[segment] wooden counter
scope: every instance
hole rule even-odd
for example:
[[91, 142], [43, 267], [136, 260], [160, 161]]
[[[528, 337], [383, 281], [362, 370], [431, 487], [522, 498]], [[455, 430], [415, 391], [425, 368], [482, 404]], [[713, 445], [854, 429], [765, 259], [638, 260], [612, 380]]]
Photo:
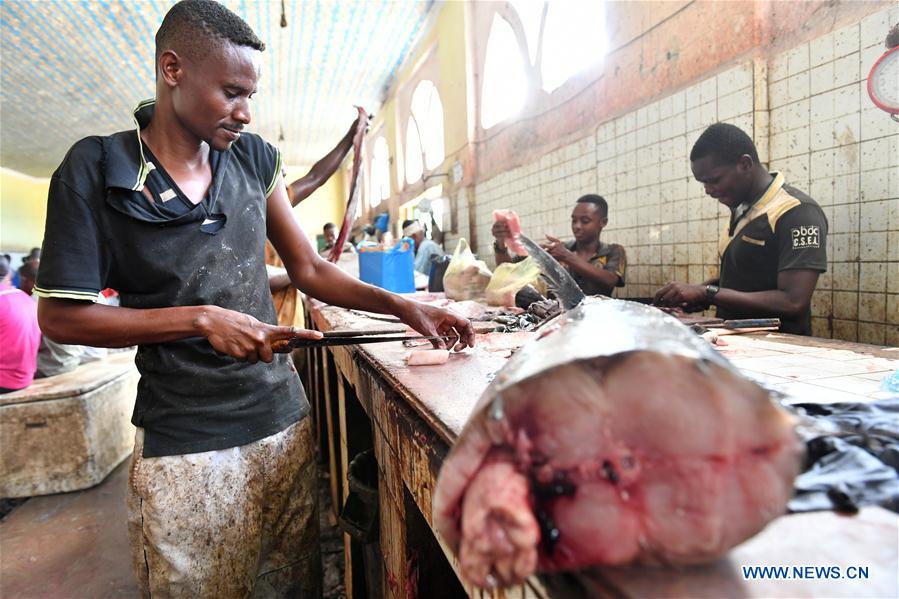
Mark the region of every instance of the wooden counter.
[[[400, 344], [380, 344], [312, 350], [307, 361], [306, 384], [321, 448], [331, 470], [332, 502], [338, 512], [347, 495], [346, 466], [356, 454], [373, 446], [380, 471], [380, 555], [383, 561], [382, 590], [385, 597], [615, 597], [768, 597], [774, 595], [804, 596], [891, 597], [899, 596], [899, 517], [881, 508], [866, 508], [852, 518], [828, 512], [784, 516], [716, 563], [704, 566], [675, 569], [596, 568], [580, 573], [535, 577], [518, 588], [487, 592], [464, 588], [457, 579], [458, 565], [431, 527], [431, 497], [441, 463], [493, 374], [505, 364], [509, 351], [487, 349], [497, 343], [483, 343], [481, 347], [451, 356], [446, 366], [408, 368], [402, 361], [407, 350]], [[748, 374], [794, 394], [797, 401], [866, 401], [876, 397], [880, 379], [897, 367], [897, 350], [775, 334], [755, 334], [747, 336], [728, 336], [720, 349]], [[407, 330], [399, 324], [307, 300], [310, 325], [320, 330]], [[361, 546], [345, 535], [347, 597], [365, 597]], [[744, 580], [742, 566], [789, 566], [790, 580]], [[793, 566], [840, 567], [841, 579], [807, 578], [812, 571], [792, 570]], [[857, 578], [845, 578], [850, 568], [864, 568]]]

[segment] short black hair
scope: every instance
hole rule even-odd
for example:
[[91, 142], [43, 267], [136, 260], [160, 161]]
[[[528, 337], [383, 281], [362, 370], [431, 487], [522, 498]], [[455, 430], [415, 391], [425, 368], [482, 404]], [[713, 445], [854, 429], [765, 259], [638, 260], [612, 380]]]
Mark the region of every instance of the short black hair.
[[363, 229], [363, 233], [366, 235], [371, 236], [377, 235], [376, 234], [377, 229], [373, 225], [369, 224], [370, 225], [366, 225]]
[[403, 221], [402, 226], [401, 228], [404, 229], [417, 221], [412, 219], [408, 219]]
[[608, 217], [608, 203], [603, 197], [597, 194], [587, 194], [580, 197], [575, 203], [589, 203], [595, 205], [603, 218]]
[[331, 222], [327, 222], [323, 227], [323, 231], [325, 231], [332, 228], [336, 229], [337, 227], [335, 223]]
[[0, 278], [5, 278], [10, 271], [10, 264], [6, 254], [2, 255], [4, 256], [0, 256]]
[[693, 162], [711, 155], [723, 164], [736, 164], [740, 157], [748, 154], [756, 164], [760, 163], [756, 148], [751, 138], [741, 129], [733, 125], [719, 122], [710, 126], [699, 136], [690, 153], [690, 161]]
[[174, 5], [165, 16], [156, 34], [156, 61], [167, 50], [172, 49], [181, 54], [196, 60], [204, 58], [216, 43], [228, 42], [240, 46], [247, 46], [263, 52], [266, 46], [256, 35], [247, 23], [237, 15], [219, 3], [213, 0], [182, 0]]

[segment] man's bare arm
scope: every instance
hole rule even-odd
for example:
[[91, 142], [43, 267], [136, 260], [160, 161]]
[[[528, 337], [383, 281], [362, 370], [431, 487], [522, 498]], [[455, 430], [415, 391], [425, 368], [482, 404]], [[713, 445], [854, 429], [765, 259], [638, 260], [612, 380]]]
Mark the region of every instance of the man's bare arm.
[[513, 262], [512, 257], [506, 245], [506, 241], [511, 235], [508, 225], [505, 221], [495, 221], [492, 227], [491, 232], [495, 239], [494, 244], [494, 256], [496, 265]]
[[47, 336], [60, 343], [88, 345], [99, 347], [127, 347], [133, 345], [161, 343], [193, 337], [205, 337], [216, 350], [236, 358], [254, 362], [260, 359], [267, 362], [272, 360], [271, 343], [277, 340], [303, 336], [318, 338], [320, 333], [287, 327], [280, 327], [264, 323], [249, 315], [211, 305], [171, 307], [154, 309], [135, 309], [109, 306], [82, 301], [51, 298], [41, 298], [38, 307], [39, 322], [42, 330]]
[[714, 298], [713, 303], [718, 306], [734, 311], [761, 316], [774, 315], [793, 318], [798, 317], [805, 313], [809, 308], [819, 274], [816, 270], [786, 270], [778, 273], [778, 290], [751, 292], [742, 292], [731, 289], [721, 288]]
[[[777, 316], [793, 318], [802, 315], [809, 307], [819, 274], [812, 270], [786, 270], [778, 273], [778, 289], [754, 292], [743, 292], [722, 287], [712, 300], [712, 304], [734, 311], [759, 316]], [[705, 286], [679, 283], [669, 283], [657, 292], [654, 299], [656, 305], [688, 308], [701, 307], [708, 304]]]
[[267, 230], [269, 238], [284, 263], [294, 285], [306, 294], [332, 305], [395, 315], [424, 335], [453, 335], [455, 330], [458, 334], [462, 345], [474, 345], [474, 333], [468, 321], [449, 312], [424, 304], [412, 301], [360, 281], [319, 256], [293, 216], [284, 187], [276, 184], [268, 200], [267, 219]]
[[280, 268], [275, 269], [273, 268], [268, 271], [268, 279], [270, 292], [274, 293], [292, 284], [289, 276], [285, 270]]
[[200, 335], [201, 323], [216, 307], [192, 306], [152, 309], [134, 309], [103, 305], [85, 301], [51, 298], [42, 298], [38, 303], [39, 324], [43, 332], [57, 342], [71, 344], [82, 344], [103, 347], [126, 347], [143, 343], [160, 343]]
[[358, 118], [351, 126], [347, 133], [329, 153], [313, 165], [309, 172], [289, 185], [291, 193], [291, 202], [294, 207], [307, 198], [330, 178], [340, 165], [352, 147], [354, 137], [358, 124]]
[[319, 256], [291, 213], [283, 187], [276, 184], [268, 201], [267, 230], [268, 236], [282, 260], [293, 284], [305, 293], [330, 304], [371, 311], [395, 313], [398, 297], [377, 287], [363, 283]]

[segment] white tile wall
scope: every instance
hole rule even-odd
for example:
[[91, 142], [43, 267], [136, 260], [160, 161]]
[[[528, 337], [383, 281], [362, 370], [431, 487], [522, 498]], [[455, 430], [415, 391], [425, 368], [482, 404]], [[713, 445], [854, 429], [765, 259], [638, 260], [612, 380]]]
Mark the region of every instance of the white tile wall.
[[[899, 335], [887, 333], [896, 327], [888, 324], [896, 318], [892, 313], [899, 301], [887, 288], [888, 272], [895, 268], [899, 250], [892, 247], [899, 244], [899, 190], [890, 181], [899, 177], [899, 129], [886, 113], [876, 108], [867, 96], [866, 79], [872, 64], [884, 51], [883, 43], [890, 24], [899, 21], [899, 7], [885, 9], [857, 23], [823, 36], [770, 59], [770, 72], [776, 71], [781, 80], [769, 79], [771, 168], [787, 172], [789, 182], [806, 191], [823, 206], [830, 222], [831, 236], [828, 244], [829, 276], [820, 279], [813, 304], [813, 326], [815, 334], [874, 343], [897, 342]], [[802, 76], [808, 70], [809, 92], [780, 84]], [[802, 114], [808, 101], [807, 115]], [[808, 66], [803, 60], [808, 53]]]
[[[492, 237], [489, 230], [492, 225], [492, 210], [499, 208], [513, 208], [520, 214], [524, 233], [534, 238], [542, 239], [544, 234], [566, 233], [570, 231], [569, 220], [570, 204], [580, 195], [596, 188], [596, 156], [595, 138], [591, 136], [547, 154], [530, 164], [503, 173], [477, 186], [476, 217], [479, 246], [476, 251], [483, 256], [492, 257]], [[465, 236], [468, 220], [467, 210], [462, 210], [460, 203], [459, 218], [459, 234]], [[636, 151], [621, 152], [622, 161], [627, 160], [632, 167], [629, 172], [636, 173]], [[636, 143], [636, 116], [632, 117], [627, 125], [631, 128], [625, 135], [633, 139], [632, 144]]]
[[[699, 282], [718, 273], [718, 237], [724, 234], [728, 215], [691, 177], [688, 155], [693, 143], [704, 128], [717, 121], [731, 122], [754, 135], [762, 161], [770, 161], [770, 169], [785, 172], [788, 181], [817, 200], [829, 218], [828, 272], [821, 275], [813, 302], [813, 328], [816, 335], [868, 342], [899, 344], [899, 192], [899, 127], [867, 98], [866, 79], [872, 63], [883, 53], [883, 41], [890, 24], [899, 21], [899, 5], [880, 11], [851, 26], [830, 33], [764, 61], [741, 65], [598, 126], [594, 134], [478, 184], [475, 189], [478, 253], [491, 259], [492, 210], [511, 207], [519, 213], [525, 233], [537, 239], [547, 233], [570, 239], [569, 212], [578, 195], [598, 192], [610, 202], [610, 216], [602, 239], [624, 244], [628, 257], [627, 287], [618, 290], [619, 297], [647, 297], [668, 280]], [[458, 236], [469, 236], [467, 199], [461, 193], [457, 201]]]

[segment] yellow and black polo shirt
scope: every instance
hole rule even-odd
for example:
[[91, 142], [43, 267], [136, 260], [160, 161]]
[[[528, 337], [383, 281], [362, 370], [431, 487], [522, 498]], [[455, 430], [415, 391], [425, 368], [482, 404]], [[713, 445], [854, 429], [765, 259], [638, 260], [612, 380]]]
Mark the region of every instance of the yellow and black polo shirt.
[[[786, 184], [782, 173], [771, 173], [776, 176], [762, 197], [741, 214], [739, 209], [733, 210], [729, 231], [721, 258], [720, 287], [746, 292], [777, 290], [778, 272], [797, 269], [826, 272], [826, 241], [828, 222], [820, 206], [806, 194]], [[810, 311], [797, 319], [782, 319], [781, 331], [798, 334], [811, 334]], [[729, 319], [759, 316], [739, 313], [719, 307], [716, 312], [720, 318]]]
[[[618, 244], [608, 244], [600, 241], [596, 253], [587, 261], [598, 268], [610, 271], [618, 275], [618, 281], [615, 286], [607, 286], [588, 279], [577, 272], [569, 269], [570, 273], [586, 295], [602, 295], [611, 296], [615, 287], [623, 287], [625, 283], [626, 255], [624, 248]], [[569, 251], [576, 252], [576, 241], [573, 240], [564, 244]]]
[[[104, 287], [119, 290], [122, 307], [143, 309], [212, 304], [253, 316], [261, 321], [277, 325], [264, 262], [267, 200], [280, 174], [280, 152], [256, 135], [244, 132], [225, 152], [209, 149], [213, 180], [204, 200], [193, 205], [140, 140], [139, 130], [150, 123], [154, 102], [137, 105], [134, 130], [85, 138], [74, 145], [51, 178], [42, 258], [35, 290], [40, 297], [93, 301]], [[276, 433], [305, 416], [309, 408], [296, 373], [285, 354], [276, 356], [274, 364], [250, 364], [216, 352], [204, 337], [197, 337], [139, 347], [136, 362], [141, 375], [132, 423], [145, 429], [144, 455], [148, 457], [202, 452], [239, 446]], [[141, 192], [146, 187], [153, 199]]]

